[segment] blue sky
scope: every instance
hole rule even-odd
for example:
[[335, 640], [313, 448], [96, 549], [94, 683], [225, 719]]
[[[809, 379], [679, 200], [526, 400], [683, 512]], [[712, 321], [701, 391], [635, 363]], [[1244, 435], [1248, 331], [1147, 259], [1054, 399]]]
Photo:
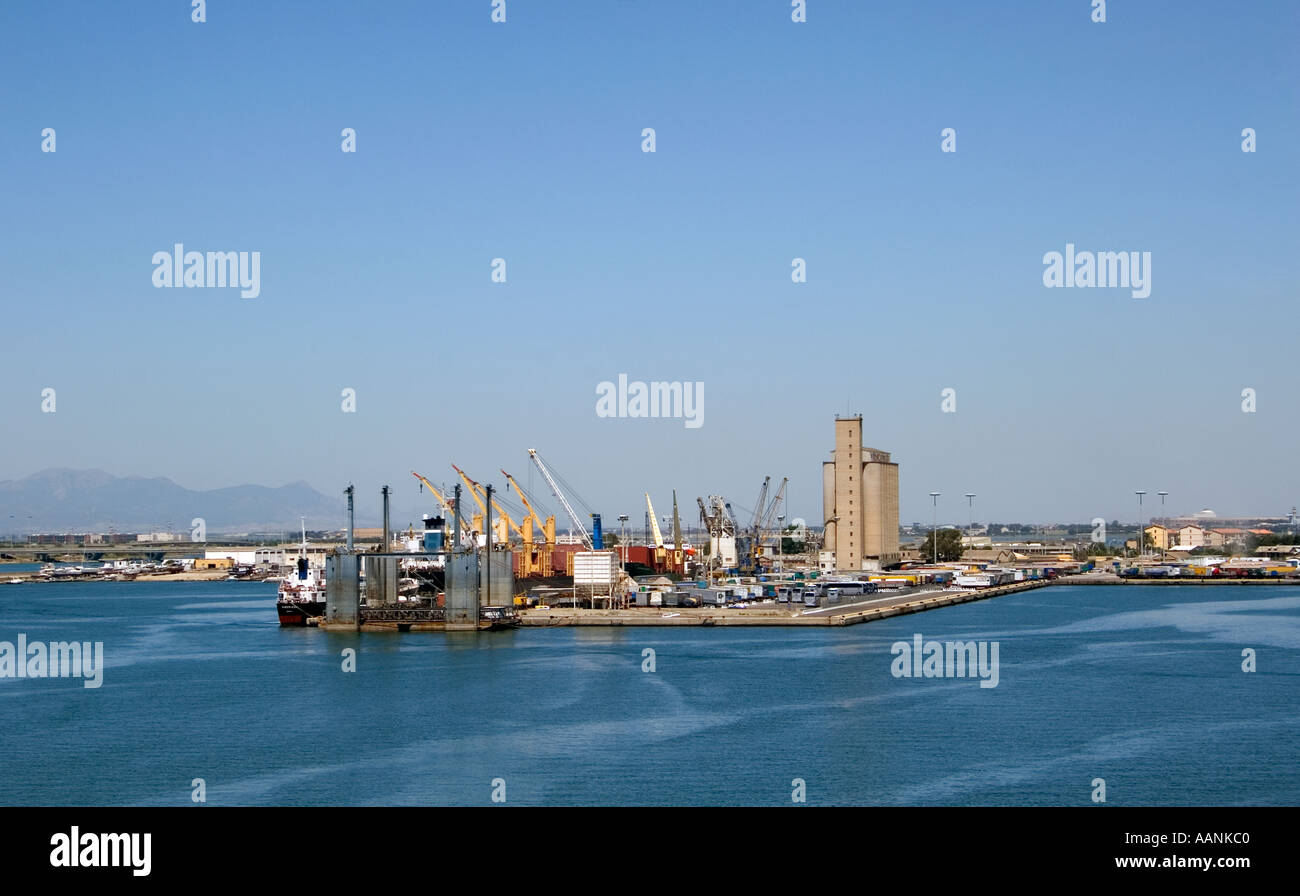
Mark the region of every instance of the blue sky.
[[[902, 520], [930, 520], [929, 491], [942, 491], [939, 518], [965, 522], [964, 492], [977, 492], [975, 518], [1036, 521], [1134, 518], [1134, 489], [1170, 491], [1170, 510], [1280, 515], [1300, 500], [1293, 460], [1297, 437], [1297, 4], [1109, 3], [1106, 24], [1091, 23], [1089, 2], [859, 3], [810, 0], [807, 24], [791, 24], [788, 2], [508, 2], [506, 24], [490, 22], [490, 3], [214, 3], [195, 25], [186, 2], [5, 4], [0, 10], [0, 255], [4, 325], [0, 401], [6, 432], [0, 479], [52, 466], [97, 467], [122, 475], [167, 476], [191, 488], [306, 480], [329, 494], [354, 481], [369, 512], [381, 483], [397, 488], [399, 508], [425, 509], [409, 469], [450, 482], [452, 461], [486, 481], [502, 466], [526, 480], [534, 446], [604, 515], [641, 517], [645, 490], [662, 506], [719, 492], [748, 507], [765, 475], [790, 476], [788, 514], [820, 523], [820, 474], [837, 412], [865, 414], [865, 439], [900, 462]], [[1152, 252], [1152, 296], [1139, 301], [1122, 289], [1044, 289], [1042, 256], [1070, 242], [1082, 249]], [[243, 300], [236, 289], [154, 289], [151, 256], [179, 241], [196, 250], [261, 252], [261, 296]], [[704, 382], [704, 426], [688, 430], [679, 419], [598, 419], [595, 386], [622, 373], [635, 379]], [[508, 283], [490, 282], [492, 258], [507, 259]], [[793, 257], [807, 259], [808, 283], [791, 283]], [[340, 152], [342, 128], [357, 130], [357, 153]], [[57, 129], [57, 153], [39, 151], [44, 127]], [[940, 131], [956, 129], [957, 153], [940, 152]], [[57, 413], [40, 412], [44, 387], [57, 389]], [[642, 128], [656, 128], [657, 152], [641, 153]], [[1244, 127], [1257, 130], [1258, 152], [1240, 152]], [[942, 389], [956, 389], [957, 413], [940, 412]], [[357, 413], [341, 412], [341, 389], [356, 389]], [[1257, 412], [1242, 413], [1242, 388], [1257, 390]]]

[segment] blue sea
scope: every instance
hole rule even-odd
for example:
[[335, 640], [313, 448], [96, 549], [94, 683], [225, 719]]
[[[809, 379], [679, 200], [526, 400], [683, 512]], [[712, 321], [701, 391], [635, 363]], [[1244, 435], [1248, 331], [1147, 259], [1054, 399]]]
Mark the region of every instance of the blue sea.
[[[554, 628], [471, 634], [341, 634], [277, 626], [274, 585], [254, 583], [84, 583], [0, 585], [0, 641], [102, 641], [103, 686], [87, 689], [78, 678], [0, 678], [0, 805], [189, 805], [200, 778], [206, 802], [218, 805], [484, 805], [495, 795], [517, 805], [791, 805], [798, 786], [810, 805], [1090, 805], [1100, 777], [1109, 805], [1300, 805], [1300, 587], [1059, 586], [846, 628]], [[998, 643], [998, 685], [982, 689], [977, 678], [894, 678], [892, 644], [922, 638]], [[1245, 649], [1254, 650], [1256, 672], [1242, 671]], [[347, 647], [356, 650], [355, 671], [343, 671]]]

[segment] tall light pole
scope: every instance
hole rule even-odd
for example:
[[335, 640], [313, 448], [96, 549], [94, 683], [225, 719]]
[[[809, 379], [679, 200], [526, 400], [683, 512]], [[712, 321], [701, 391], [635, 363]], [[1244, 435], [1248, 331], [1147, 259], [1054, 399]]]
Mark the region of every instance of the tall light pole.
[[623, 564], [625, 568], [627, 564], [627, 523], [630, 517], [626, 514], [622, 514], [617, 517], [621, 524], [621, 543], [623, 558]]
[[1145, 529], [1141, 519], [1142, 511], [1143, 496], [1146, 494], [1146, 490], [1136, 490], [1135, 493], [1139, 499], [1139, 509], [1137, 541], [1137, 555], [1142, 557], [1142, 551], [1144, 547]]
[[964, 496], [968, 498], [968, 536], [973, 539], [973, 498], [977, 496], [975, 493], [965, 493]]
[[934, 509], [933, 514], [933, 520], [931, 536], [932, 540], [933, 548], [934, 565], [937, 565], [937, 498], [942, 493], [934, 492], [930, 492], [932, 499]]
[[782, 563], [783, 553], [784, 527], [783, 523], [785, 518], [785, 514], [778, 514], [778, 566], [783, 572], [783, 561]]
[[[1169, 493], [1166, 491], [1159, 491], [1158, 494], [1161, 498], [1161, 505], [1162, 509], [1161, 518], [1162, 522], [1160, 525], [1165, 526], [1167, 519], [1164, 508], [1165, 506], [1165, 498]], [[1167, 549], [1168, 540], [1167, 537], [1165, 540]], [[1167, 533], [1167, 529], [1163, 530], [1168, 534]]]

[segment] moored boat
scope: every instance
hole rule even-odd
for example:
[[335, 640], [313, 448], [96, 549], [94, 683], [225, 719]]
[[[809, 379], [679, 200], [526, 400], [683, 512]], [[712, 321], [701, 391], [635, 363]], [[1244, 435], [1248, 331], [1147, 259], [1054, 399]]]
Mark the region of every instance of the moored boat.
[[296, 564], [296, 574], [284, 578], [279, 587], [277, 599], [277, 609], [280, 626], [307, 626], [310, 619], [323, 616], [326, 608], [326, 584], [323, 570], [311, 567], [306, 554], [307, 545], [304, 520], [300, 554]]

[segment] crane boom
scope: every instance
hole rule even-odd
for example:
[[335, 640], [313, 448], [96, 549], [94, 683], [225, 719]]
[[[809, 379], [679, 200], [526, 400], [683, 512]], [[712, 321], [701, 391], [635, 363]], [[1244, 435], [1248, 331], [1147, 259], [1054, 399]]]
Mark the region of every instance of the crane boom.
[[765, 476], [764, 481], [762, 485], [756, 502], [751, 523], [752, 526], [757, 527], [761, 524], [761, 520], [764, 513], [770, 480], [770, 476]]
[[[553, 570], [552, 557], [556, 539], [555, 534], [555, 516], [550, 514], [543, 523], [524, 491], [508, 472], [501, 470], [507, 481], [507, 488], [513, 487], [528, 514], [523, 521], [524, 528], [522, 537], [525, 549], [521, 554], [521, 571], [526, 567], [540, 575], [550, 575]], [[534, 523], [540, 529], [543, 543], [538, 549], [532, 551]], [[528, 573], [523, 571], [523, 576], [527, 577]]]
[[[455, 510], [454, 505], [450, 502], [430, 483], [428, 479], [414, 471], [411, 471], [413, 476], [419, 480], [431, 493], [443, 508], [449, 518], [455, 518]], [[463, 516], [460, 519], [460, 524], [466, 536], [472, 535], [472, 527]]]
[[682, 551], [682, 540], [679, 514], [675, 488], [673, 491], [673, 529], [674, 549], [678, 551]]
[[[507, 537], [502, 538], [498, 536], [498, 541], [508, 541], [509, 529], [513, 528], [518, 532], [521, 539], [526, 540], [522, 530], [493, 498], [491, 503], [497, 514], [497, 519], [503, 522], [503, 528], [497, 531]], [[469, 477], [466, 473], [453, 463], [452, 466], [469, 488], [471, 493], [486, 518], [487, 514], [486, 504], [480, 494], [482, 487], [479, 483]]]
[[529, 513], [537, 526], [545, 531], [546, 526], [529, 501], [524, 492], [512, 476], [502, 469], [501, 471], [520, 498], [521, 503]]
[[654, 546], [662, 549], [665, 545], [654, 509], [649, 494], [645, 493], [646, 502], [649, 513], [654, 539]]
[[553, 493], [564, 509], [574, 526], [580, 534], [587, 550], [595, 550], [591, 536], [587, 531], [585, 525], [563, 494], [549, 471], [536, 451], [530, 448], [528, 454], [547, 482]]
[[760, 520], [755, 534], [756, 542], [755, 546], [756, 550], [760, 549], [763, 542], [772, 528], [772, 523], [775, 519], [778, 509], [783, 501], [785, 489], [789, 478], [785, 477], [782, 482], [769, 506], [765, 509]]
[[544, 543], [550, 548], [555, 545], [556, 539], [556, 522], [554, 514], [549, 514], [544, 522], [536, 511], [527, 494], [510, 474], [503, 470], [502, 474], [506, 477], [510, 487], [514, 488], [534, 524], [542, 531]]
[[486, 516], [487, 512], [486, 505], [478, 493], [478, 484], [467, 476], [461, 469], [454, 464], [452, 464], [453, 469], [458, 473], [469, 489], [470, 493], [479, 507], [481, 512]]

